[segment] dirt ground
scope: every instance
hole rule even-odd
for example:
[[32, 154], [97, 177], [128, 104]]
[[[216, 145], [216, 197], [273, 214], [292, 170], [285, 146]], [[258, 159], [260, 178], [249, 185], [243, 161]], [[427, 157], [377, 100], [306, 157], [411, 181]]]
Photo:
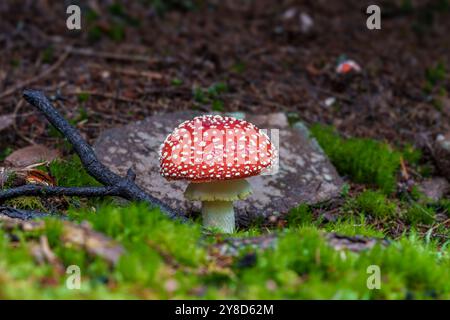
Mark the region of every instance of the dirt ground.
[[[122, 124], [159, 112], [197, 108], [211, 111], [211, 104], [195, 102], [194, 87], [206, 88], [217, 82], [226, 83], [228, 90], [220, 94], [224, 111], [240, 110], [257, 113], [280, 111], [295, 112], [308, 123], [318, 122], [332, 124], [345, 135], [372, 137], [397, 145], [408, 142], [423, 148], [439, 133], [449, 130], [450, 102], [444, 90], [450, 89], [448, 76], [431, 81], [433, 85], [426, 92], [427, 72], [438, 64], [450, 66], [450, 12], [445, 1], [377, 1], [382, 10], [382, 30], [366, 29], [366, 9], [371, 1], [268, 1], [208, 1], [188, 11], [169, 10], [162, 17], [148, 4], [138, 1], [94, 1], [83, 2], [82, 31], [71, 31], [66, 28], [65, 4], [59, 1], [1, 1], [0, 6], [0, 114], [16, 113], [15, 130], [8, 130], [0, 139], [0, 146], [16, 148], [35, 142], [51, 145], [55, 142], [44, 118], [20, 99], [21, 88], [28, 87], [43, 89], [57, 101], [58, 108], [69, 118], [80, 120], [80, 110], [87, 114], [76, 124], [91, 141], [105, 128]], [[337, 60], [344, 55], [356, 61], [363, 68], [360, 74], [337, 75], [335, 71]], [[310, 30], [305, 30], [298, 17], [303, 12], [314, 21]], [[329, 97], [336, 97], [336, 102], [328, 108], [324, 102]]]

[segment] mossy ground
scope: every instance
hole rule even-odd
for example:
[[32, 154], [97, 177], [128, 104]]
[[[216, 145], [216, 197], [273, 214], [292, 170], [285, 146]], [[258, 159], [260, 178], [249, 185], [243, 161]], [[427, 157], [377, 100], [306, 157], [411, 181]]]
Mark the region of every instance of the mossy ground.
[[[169, 220], [156, 210], [142, 204], [112, 205], [113, 199], [82, 202], [78, 199], [68, 199], [67, 211], [69, 217], [77, 222], [88, 221], [94, 229], [114, 239], [124, 247], [125, 252], [115, 265], [61, 241], [61, 221], [53, 218], [47, 220], [42, 231], [0, 230], [0, 298], [76, 299], [80, 298], [211, 299], [417, 299], [450, 298], [450, 233], [437, 215], [448, 215], [449, 201], [430, 202], [414, 189], [408, 194], [396, 193], [400, 160], [409, 156], [380, 142], [355, 139], [346, 140], [328, 131], [322, 132], [316, 128], [313, 132], [342, 175], [346, 174], [351, 178], [336, 203], [326, 203], [313, 206], [301, 205], [280, 220], [284, 223], [271, 225], [267, 228], [257, 225], [245, 230], [240, 230], [232, 237], [243, 238], [272, 234], [277, 234], [276, 246], [266, 249], [243, 247], [236, 257], [228, 257], [211, 250], [224, 236], [202, 230], [198, 221], [186, 224]], [[38, 263], [31, 253], [30, 247], [45, 235], [51, 249], [63, 266], [76, 265], [80, 267], [82, 277], [80, 290], [70, 290], [65, 286], [68, 275], [60, 271], [51, 263]], [[333, 232], [350, 236], [358, 235], [389, 239], [389, 246], [379, 245], [361, 252], [337, 251], [326, 242], [325, 232]], [[77, 158], [52, 163], [49, 168], [60, 185], [94, 184], [82, 169]], [[381, 288], [373, 290], [367, 289], [368, 267], [377, 265], [381, 272]], [[334, 214], [335, 219], [325, 218], [325, 213]]]
[[[148, 208], [144, 205], [135, 204], [125, 207], [104, 207], [97, 211], [71, 211], [69, 215], [77, 221], [88, 220], [93, 227], [118, 241], [125, 247], [126, 252], [114, 267], [101, 258], [89, 256], [86, 252], [63, 245], [60, 239], [59, 220], [47, 219], [45, 231], [36, 232], [14, 231], [14, 243], [5, 231], [0, 231], [0, 298], [162, 298], [212, 299], [225, 298], [259, 299], [310, 298], [357, 299], [450, 298], [450, 252], [447, 246], [440, 246], [435, 241], [423, 239], [414, 231], [403, 235], [386, 247], [377, 246], [370, 250], [357, 253], [337, 251], [329, 246], [315, 223], [291, 224], [283, 230], [274, 230], [280, 234], [275, 249], [244, 249], [240, 257], [254, 252], [257, 258], [248, 263], [239, 263], [239, 257], [224, 266], [217, 257], [211, 256], [208, 247], [216, 241], [217, 237], [204, 235], [198, 224], [183, 224], [166, 219], [158, 210]], [[51, 248], [65, 266], [78, 265], [82, 273], [81, 290], [70, 290], [66, 288], [67, 275], [56, 272], [51, 264], [37, 264], [30, 253], [29, 244], [44, 233], [48, 238]], [[324, 228], [346, 234], [383, 235], [360, 220], [341, 221]], [[381, 290], [369, 290], [366, 285], [368, 275], [367, 268], [372, 265], [380, 266], [382, 277]]]

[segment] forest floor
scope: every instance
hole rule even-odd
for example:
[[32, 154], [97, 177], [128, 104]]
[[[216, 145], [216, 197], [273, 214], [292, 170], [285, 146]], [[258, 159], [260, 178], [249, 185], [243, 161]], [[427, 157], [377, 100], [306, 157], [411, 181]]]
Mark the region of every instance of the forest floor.
[[[13, 115], [14, 121], [0, 136], [0, 162], [14, 151], [31, 144], [40, 144], [60, 151], [63, 159], [45, 168], [62, 185], [83, 185], [94, 182], [86, 175], [64, 141], [39, 113], [21, 99], [22, 88], [43, 89], [63, 114], [92, 143], [101, 131], [158, 113], [190, 109], [205, 111], [241, 111], [255, 113], [286, 112], [292, 120], [300, 119], [308, 125], [346, 182], [340, 198], [313, 206], [302, 205], [283, 216], [239, 231], [232, 239], [202, 231], [197, 223], [187, 225], [170, 221], [154, 210], [135, 204], [119, 206], [116, 199], [56, 199], [48, 203], [35, 198], [7, 203], [23, 209], [47, 209], [56, 207], [81, 224], [53, 219], [38, 222], [0, 221], [0, 298], [359, 298], [363, 299], [450, 298], [449, 201], [444, 198], [435, 200], [425, 198], [418, 187], [425, 179], [442, 176], [433, 160], [433, 145], [436, 135], [450, 130], [450, 41], [446, 41], [450, 32], [450, 6], [448, 1], [382, 1], [382, 30], [371, 31], [366, 28], [366, 1], [211, 1], [197, 5], [185, 0], [164, 3], [91, 1], [85, 6], [81, 31], [68, 31], [63, 3], [49, 5], [48, 1], [24, 1], [19, 5], [4, 0], [0, 5], [0, 115]], [[67, 290], [65, 269], [70, 265], [80, 266], [83, 276], [81, 290]], [[362, 71], [341, 75], [335, 71], [338, 61], [345, 57], [356, 60]], [[377, 265], [381, 271], [381, 290], [368, 290], [367, 267]], [[303, 12], [314, 22], [310, 28], [298, 18]], [[342, 241], [337, 232], [354, 247], [342, 250]], [[334, 134], [318, 124], [331, 126], [339, 135]]]

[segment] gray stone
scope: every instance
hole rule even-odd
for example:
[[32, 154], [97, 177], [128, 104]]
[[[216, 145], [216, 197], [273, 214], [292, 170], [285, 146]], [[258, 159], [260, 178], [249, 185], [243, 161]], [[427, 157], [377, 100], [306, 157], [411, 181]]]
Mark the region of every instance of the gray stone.
[[[239, 224], [244, 225], [257, 217], [286, 213], [292, 208], [302, 203], [314, 203], [325, 201], [338, 195], [343, 182], [336, 171], [315, 141], [311, 139], [305, 126], [300, 126], [301, 129], [290, 128], [285, 115], [281, 113], [267, 115], [246, 115], [245, 119], [253, 123], [261, 129], [269, 129], [269, 135], [274, 143], [277, 139], [277, 135], [274, 129], [278, 129], [279, 151], [279, 169], [276, 174], [252, 177], [248, 179], [253, 189], [253, 193], [247, 200], [235, 202]], [[191, 202], [184, 199], [183, 193], [187, 185], [187, 181], [167, 181], [160, 176], [158, 155], [159, 147], [169, 133], [183, 121], [191, 119], [200, 114], [195, 112], [178, 112], [152, 116], [141, 121], [123, 127], [110, 129], [102, 133], [95, 143], [94, 148], [100, 160], [115, 172], [124, 175], [129, 167], [134, 169], [137, 175], [137, 183], [150, 193], [164, 201], [170, 206], [183, 210], [188, 213], [199, 211], [199, 203]]]
[[427, 179], [423, 181], [418, 185], [419, 189], [427, 198], [432, 200], [434, 201], [438, 201], [444, 197], [448, 192], [450, 188], [449, 182], [444, 178], [442, 177], [432, 177], [434, 178]]

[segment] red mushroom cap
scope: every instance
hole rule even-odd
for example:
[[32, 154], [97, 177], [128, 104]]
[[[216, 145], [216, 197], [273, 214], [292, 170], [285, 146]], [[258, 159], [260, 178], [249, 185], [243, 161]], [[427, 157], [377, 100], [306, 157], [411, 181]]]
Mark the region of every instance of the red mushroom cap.
[[161, 175], [170, 180], [179, 180], [183, 179], [195, 182], [202, 182], [220, 180], [240, 179], [257, 175], [271, 167], [276, 156], [276, 150], [265, 133], [249, 122], [233, 118], [216, 115], [205, 115], [183, 122], [169, 135], [161, 146], [160, 153], [160, 169]]

